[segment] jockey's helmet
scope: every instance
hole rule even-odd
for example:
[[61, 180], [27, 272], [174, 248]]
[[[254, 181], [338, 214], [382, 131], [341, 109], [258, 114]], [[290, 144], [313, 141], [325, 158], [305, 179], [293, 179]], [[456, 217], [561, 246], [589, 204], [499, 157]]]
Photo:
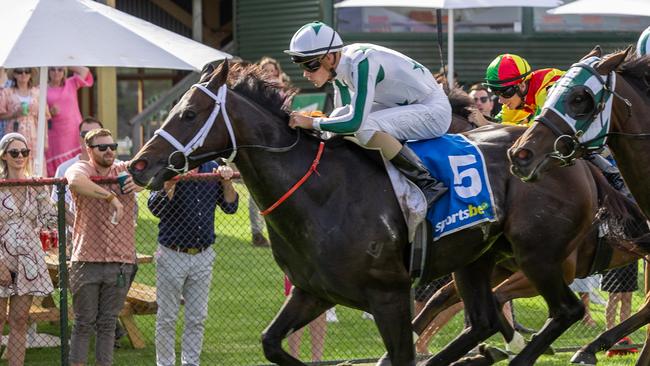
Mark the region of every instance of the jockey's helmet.
[[329, 26], [321, 22], [311, 22], [301, 27], [293, 36], [290, 42], [289, 50], [283, 51], [292, 56], [293, 63], [303, 63], [317, 57], [331, 52], [340, 50], [343, 46], [342, 40], [338, 33]]
[[488, 87], [494, 90], [503, 89], [519, 83], [531, 73], [531, 67], [525, 59], [517, 55], [511, 54], [503, 54], [498, 56], [491, 62], [486, 71], [484, 86]]

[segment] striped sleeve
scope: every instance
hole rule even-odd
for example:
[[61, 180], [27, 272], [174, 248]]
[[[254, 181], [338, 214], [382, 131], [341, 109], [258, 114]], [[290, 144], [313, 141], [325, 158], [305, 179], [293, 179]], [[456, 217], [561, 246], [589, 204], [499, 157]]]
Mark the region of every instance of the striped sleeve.
[[[348, 112], [342, 115], [330, 118], [319, 118], [315, 119], [314, 128], [337, 133], [353, 133], [357, 131], [363, 121], [370, 111], [375, 95], [375, 78], [373, 75], [377, 75], [377, 65], [370, 62], [367, 58], [364, 58], [354, 66], [354, 90], [357, 90], [351, 98], [348, 91], [349, 107]], [[345, 105], [347, 88], [341, 88], [337, 85], [342, 103]]]

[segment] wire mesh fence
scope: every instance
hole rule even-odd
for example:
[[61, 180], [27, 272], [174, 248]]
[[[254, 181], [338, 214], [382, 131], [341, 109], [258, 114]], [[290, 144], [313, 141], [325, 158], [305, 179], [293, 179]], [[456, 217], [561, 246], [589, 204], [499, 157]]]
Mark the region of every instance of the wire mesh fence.
[[[136, 194], [122, 194], [115, 178], [102, 181], [102, 186], [114, 192], [125, 208], [118, 221], [109, 203], [102, 199], [75, 200], [66, 203], [62, 193], [55, 203], [50, 197], [57, 181], [60, 189], [67, 188], [62, 180], [0, 181], [1, 225], [0, 305], [8, 309], [4, 318], [3, 358], [21, 357], [21, 341], [26, 345], [25, 365], [66, 364], [70, 361], [122, 365], [180, 364], [233, 365], [266, 365], [259, 337], [282, 305], [290, 285], [274, 261], [263, 223], [243, 184], [236, 180], [233, 187], [237, 194], [234, 199], [217, 174], [203, 174], [184, 178], [175, 185], [158, 192], [141, 191]], [[292, 350], [301, 360], [327, 364], [348, 360], [374, 360], [384, 353], [384, 347], [370, 314], [337, 306], [310, 325], [300, 339], [296, 335], [285, 343], [285, 349]], [[574, 290], [588, 303], [589, 317], [575, 325], [553, 344], [556, 349], [574, 349], [587, 343], [611, 324], [617, 324], [621, 310], [613, 311], [614, 300], [623, 305], [623, 317], [627, 307], [634, 311], [643, 303], [641, 263], [634, 263], [620, 271], [574, 285]], [[530, 336], [525, 329], [539, 330], [546, 320], [547, 309], [541, 297], [514, 300], [511, 311], [525, 338]], [[439, 332], [417, 350], [421, 353], [434, 353], [458, 335], [464, 324], [461, 310], [445, 324], [438, 318]], [[501, 336], [493, 336], [489, 342], [500, 347], [505, 346]], [[631, 335], [634, 343], [643, 341], [643, 330]], [[428, 294], [424, 290], [418, 299], [424, 301]]]

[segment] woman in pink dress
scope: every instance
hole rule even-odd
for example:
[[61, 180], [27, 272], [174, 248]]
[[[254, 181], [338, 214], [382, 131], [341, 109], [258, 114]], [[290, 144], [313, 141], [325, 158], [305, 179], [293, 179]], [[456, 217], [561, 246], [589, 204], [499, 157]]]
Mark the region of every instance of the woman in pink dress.
[[[47, 227], [54, 228], [57, 222], [56, 210], [49, 197], [49, 192], [46, 186], [23, 186], [0, 187], [0, 330], [7, 321], [10, 329], [7, 350], [10, 365], [23, 365], [24, 361], [29, 312], [34, 296], [46, 296], [52, 293], [53, 285], [47, 269], [44, 252], [39, 237], [40, 230]], [[29, 179], [28, 158], [30, 154], [29, 144], [21, 134], [11, 133], [4, 136], [0, 141], [0, 179]], [[9, 303], [9, 312], [6, 311]]]
[[82, 119], [79, 107], [77, 93], [78, 89], [82, 87], [89, 87], [93, 85], [93, 76], [85, 66], [68, 67], [74, 74], [67, 78], [67, 67], [50, 67], [48, 71], [48, 85], [47, 102], [52, 116], [51, 121], [48, 125], [49, 141], [49, 148], [46, 153], [48, 176], [54, 176], [57, 167], [62, 163], [78, 155], [81, 151], [78, 135], [78, 126]]
[[[3, 89], [0, 93], [0, 120], [6, 120], [5, 133], [17, 132], [25, 137], [29, 146], [36, 147], [37, 143], [38, 108], [39, 88], [33, 85], [33, 80], [37, 78], [36, 70], [32, 68], [16, 68], [11, 71], [10, 77], [14, 82], [12, 87]], [[41, 175], [45, 174], [45, 169], [41, 172], [34, 172], [33, 166], [34, 154], [32, 154], [28, 163], [32, 172], [36, 175]], [[47, 129], [45, 132], [45, 151], [48, 148]], [[50, 118], [49, 110], [46, 109], [46, 118]], [[40, 158], [44, 160], [44, 156]]]

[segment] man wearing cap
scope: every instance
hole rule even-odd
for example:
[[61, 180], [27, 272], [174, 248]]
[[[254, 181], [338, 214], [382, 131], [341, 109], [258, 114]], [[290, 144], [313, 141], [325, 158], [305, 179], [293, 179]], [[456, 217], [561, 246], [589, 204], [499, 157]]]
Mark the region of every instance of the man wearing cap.
[[373, 44], [352, 44], [344, 47], [340, 36], [329, 26], [320, 22], [313, 22], [305, 25], [296, 32], [291, 40], [289, 50], [284, 51], [303, 69], [303, 76], [319, 88], [328, 82], [333, 82], [335, 91], [334, 103], [336, 108], [329, 117], [313, 118], [297, 113], [291, 114], [290, 127], [320, 130], [343, 134], [354, 134], [364, 146], [381, 149], [382, 154], [410, 180], [414, 182], [425, 194], [429, 206], [447, 191], [447, 187], [434, 178], [411, 149], [401, 144], [399, 140], [428, 139], [440, 136], [447, 132], [451, 122], [451, 106], [442, 88], [435, 80], [431, 72], [418, 62], [396, 51]]
[[515, 54], [503, 54], [498, 56], [491, 62], [486, 71], [484, 86], [488, 87], [493, 93], [499, 97], [499, 102], [503, 104], [501, 112], [494, 117], [497, 122], [526, 125], [532, 122], [533, 118], [539, 114], [548, 94], [548, 90], [563, 76], [565, 72], [552, 68], [542, 69], [533, 71], [525, 59]]

